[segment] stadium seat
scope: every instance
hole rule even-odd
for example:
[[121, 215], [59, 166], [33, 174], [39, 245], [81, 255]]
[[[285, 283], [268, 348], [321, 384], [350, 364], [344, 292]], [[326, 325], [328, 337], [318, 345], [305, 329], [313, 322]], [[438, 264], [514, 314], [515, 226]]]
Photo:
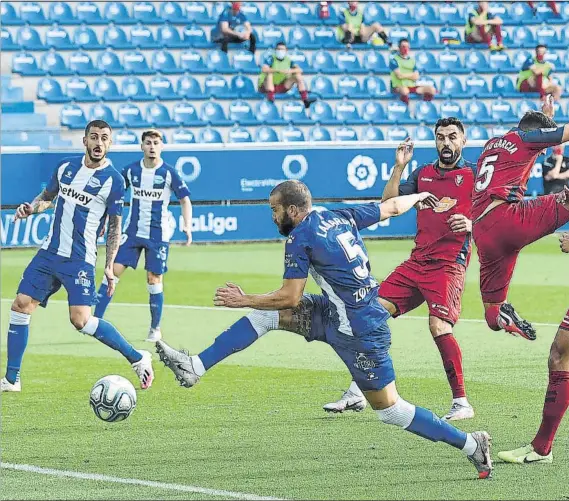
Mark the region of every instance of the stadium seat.
[[270, 127], [266, 126], [256, 128], [255, 142], [279, 142], [278, 136], [275, 130]]
[[389, 35], [391, 43], [395, 46], [398, 44], [401, 39], [411, 39], [410, 32], [405, 28], [398, 26], [396, 26], [389, 31]]
[[447, 24], [452, 25], [459, 25], [463, 26], [465, 24], [465, 20], [457, 4], [449, 3], [439, 5], [438, 12], [440, 21]]
[[565, 2], [560, 5], [560, 10], [561, 18], [564, 23], [569, 22], [569, 2]]
[[86, 126], [87, 122], [85, 115], [82, 108], [75, 104], [65, 104], [62, 108], [60, 112], [60, 122], [62, 126], [68, 127], [72, 129], [82, 129]]
[[369, 100], [364, 102], [362, 106], [362, 110], [361, 114], [362, 120], [366, 123], [376, 124], [380, 124], [387, 123], [386, 115], [384, 110], [380, 103]]
[[267, 22], [261, 12], [259, 7], [256, 3], [252, 2], [243, 2], [241, 5], [241, 10], [245, 15], [252, 26], [265, 24]]
[[99, 54], [97, 60], [97, 67], [101, 69], [106, 75], [123, 75], [127, 73], [120, 60], [115, 52], [109, 49]]
[[170, 118], [170, 115], [166, 106], [158, 102], [147, 104], [145, 114], [145, 118], [148, 123], [155, 127], [173, 127], [177, 125], [175, 121]]
[[122, 95], [127, 99], [131, 99], [137, 101], [146, 101], [154, 99], [147, 91], [145, 86], [141, 79], [135, 76], [129, 76], [122, 81], [121, 90]]
[[520, 93], [514, 88], [514, 83], [509, 76], [503, 75], [495, 75], [492, 80], [492, 91], [493, 93], [502, 97], [519, 97]]
[[368, 69], [362, 68], [360, 61], [358, 58], [356, 53], [349, 51], [342, 50], [336, 54], [336, 63], [337, 67], [340, 71], [345, 73], [364, 74], [368, 72]]
[[132, 44], [128, 39], [126, 34], [123, 28], [117, 26], [113, 23], [110, 23], [103, 33], [103, 44], [108, 47], [116, 49], [129, 49], [133, 48]]
[[461, 35], [458, 29], [452, 26], [446, 26], [440, 28], [438, 42], [441, 45], [447, 45], [453, 47], [459, 46], [463, 43]]
[[331, 140], [331, 136], [329, 130], [324, 127], [321, 127], [318, 123], [316, 125], [310, 128], [308, 132], [308, 140], [312, 142], [322, 142]]
[[76, 5], [76, 9], [77, 17], [78, 21], [82, 22], [88, 25], [106, 24], [108, 21], [102, 17], [99, 9], [96, 3], [88, 1], [90, 2], [81, 2]]
[[178, 100], [180, 97], [175, 91], [173, 87], [172, 82], [167, 78], [161, 75], [157, 75], [150, 80], [149, 85], [149, 92], [151, 96], [160, 100]]
[[415, 57], [417, 70], [422, 72], [429, 73], [436, 73], [440, 72], [440, 70], [436, 58], [432, 52], [421, 51], [416, 53]]
[[138, 24], [130, 28], [130, 42], [131, 46], [140, 49], [154, 49], [159, 47], [159, 45], [154, 38], [152, 31], [146, 26], [139, 22]]
[[45, 25], [50, 23], [45, 16], [44, 12], [40, 3], [36, 2], [24, 2], [19, 5], [19, 16], [22, 21], [34, 25]]
[[392, 23], [406, 25], [410, 25], [419, 24], [411, 12], [407, 4], [398, 2], [393, 2], [395, 3], [390, 3], [387, 9], [387, 13], [388, 17]]
[[389, 74], [390, 70], [382, 54], [376, 51], [372, 50], [366, 52], [363, 56], [363, 68], [362, 72], [370, 72], [384, 74]]
[[393, 24], [390, 18], [386, 14], [382, 6], [375, 2], [366, 3], [364, 9], [364, 18], [370, 23], [378, 22], [384, 25], [389, 24]]
[[419, 121], [424, 122], [430, 124], [436, 123], [439, 117], [439, 113], [436, 108], [433, 102], [422, 101], [417, 104], [415, 110], [415, 116]]
[[283, 119], [281, 117], [275, 104], [267, 100], [263, 100], [256, 106], [255, 115], [258, 121], [261, 123], [269, 125], [280, 125], [284, 123]]
[[93, 85], [93, 95], [98, 97], [96, 98], [106, 101], [122, 101], [126, 99], [121, 94], [118, 89], [115, 79], [104, 76], [96, 79]]
[[522, 67], [528, 58], [533, 58], [534, 56], [532, 53], [527, 50], [520, 50], [515, 53], [513, 57], [513, 65], [520, 71]]
[[158, 14], [153, 4], [149, 2], [144, 2], [140, 1], [132, 4], [132, 18], [141, 23], [148, 24], [154, 24], [163, 23], [164, 21]]
[[519, 24], [535, 22], [533, 13], [531, 9], [526, 2], [514, 2], [509, 8], [508, 16], [504, 20], [506, 24], [519, 25]]
[[320, 43], [313, 41], [309, 31], [305, 27], [301, 26], [294, 26], [289, 32], [288, 46], [290, 47], [304, 49], [313, 49], [320, 48]]
[[431, 141], [435, 139], [435, 136], [432, 128], [428, 127], [424, 125], [419, 125], [413, 129], [412, 136], [415, 141]]
[[75, 72], [69, 69], [66, 64], [62, 56], [53, 49], [48, 52], [42, 56], [40, 65], [43, 70], [48, 74], [54, 76], [64, 76], [71, 75]]
[[403, 103], [399, 101], [391, 101], [387, 106], [387, 117], [389, 121], [399, 124], [411, 124], [420, 123], [412, 118], [411, 117], [410, 112], [408, 106]]
[[332, 109], [328, 103], [324, 101], [319, 100], [311, 106], [310, 115], [311, 119], [315, 122], [327, 125], [336, 125], [342, 123], [335, 118]]
[[539, 111], [537, 105], [534, 101], [526, 100], [525, 99], [519, 102], [518, 103], [516, 109], [516, 114], [518, 118], [522, 118], [524, 114], [528, 111]]
[[120, 124], [116, 121], [110, 108], [104, 104], [98, 103], [91, 106], [89, 112], [88, 117], [89, 121], [96, 120], [103, 120], [109, 124], [113, 128], [119, 127]]
[[313, 32], [314, 42], [316, 46], [323, 48], [338, 48], [343, 45], [337, 40], [337, 36], [336, 32], [332, 27], [326, 26], [318, 26]]
[[221, 77], [217, 75], [209, 75], [204, 82], [204, 97], [214, 97], [219, 99], [228, 98], [233, 98], [238, 97], [234, 94], [233, 94], [225, 78]]
[[163, 21], [174, 24], [187, 24], [187, 19], [180, 3], [181, 2], [171, 1], [160, 2], [160, 7], [159, 16]]
[[486, 124], [493, 123], [493, 119], [489, 116], [488, 111], [484, 103], [477, 99], [472, 99], [469, 103], [464, 106], [466, 111], [465, 116], [468, 123], [482, 124]]
[[227, 74], [228, 73], [235, 73], [235, 71], [230, 65], [228, 57], [226, 53], [216, 49], [207, 52], [206, 64], [210, 71]]
[[388, 128], [387, 135], [387, 141], [400, 142], [404, 141], [408, 137], [410, 137], [409, 133], [407, 129], [399, 126], [393, 126]]
[[255, 60], [254, 54], [249, 51], [241, 50], [233, 55], [233, 66], [236, 70], [244, 73], [253, 74], [257, 74], [261, 71]]
[[456, 74], [459, 73], [465, 73], [469, 71], [464, 67], [459, 55], [457, 52], [446, 49], [438, 53], [438, 57], [439, 67], [443, 72], [447, 72]]
[[181, 53], [180, 60], [180, 67], [189, 73], [209, 73], [209, 69], [205, 65], [203, 60], [200, 54], [195, 50], [186, 50]]
[[51, 2], [49, 9], [48, 17], [51, 22], [55, 22], [64, 25], [71, 25], [78, 24], [79, 20], [75, 16], [69, 4], [65, 2], [57, 1], [59, 2]]
[[345, 75], [338, 79], [337, 88], [337, 92], [339, 96], [343, 97], [345, 96], [354, 99], [362, 99], [367, 97], [367, 95], [361, 91], [360, 85], [358, 79], [352, 75]]
[[295, 63], [300, 67], [304, 74], [309, 74], [315, 72], [311, 66], [307, 57], [306, 54], [298, 49], [295, 49], [288, 52], [288, 57]]
[[63, 94], [61, 87], [59, 83], [56, 79], [50, 78], [43, 78], [38, 81], [37, 90], [37, 98], [44, 100], [49, 103], [64, 103], [69, 102], [69, 98]]
[[214, 24], [217, 22], [217, 18], [213, 19], [210, 15], [208, 10], [206, 6], [203, 2], [197, 2], [193, 1], [185, 4], [185, 13], [187, 18], [189, 22], [193, 22], [199, 24]]
[[191, 144], [196, 143], [196, 139], [194, 133], [188, 129], [179, 128], [172, 133], [172, 144]]
[[495, 97], [495, 94], [489, 90], [486, 80], [483, 77], [479, 76], [473, 72], [473, 73], [467, 76], [465, 82], [465, 92], [466, 96], [471, 97], [476, 97], [480, 99], [485, 99]]
[[337, 120], [342, 123], [350, 125], [359, 125], [365, 123], [365, 122], [361, 117], [357, 109], [356, 105], [352, 102], [345, 98], [341, 101], [335, 105], [335, 115]]
[[24, 49], [36, 51], [39, 50], [45, 50], [46, 48], [43, 43], [37, 30], [30, 26], [26, 25], [18, 29], [16, 36], [16, 43]]
[[513, 123], [518, 121], [516, 114], [515, 114], [512, 106], [510, 103], [499, 98], [498, 100], [493, 101], [490, 107], [491, 117], [496, 121], [498, 121], [502, 124], [509, 123]]
[[255, 99], [261, 97], [260, 93], [256, 89], [252, 81], [249, 77], [241, 75], [237, 75], [232, 78], [230, 86], [231, 92], [239, 98], [246, 99]]
[[15, 43], [12, 38], [11, 34], [6, 28], [1, 28], [0, 32], [1, 34], [1, 51], [9, 51], [20, 50], [20, 45]]
[[68, 32], [57, 24], [53, 24], [45, 33], [45, 46], [50, 48], [54, 48], [58, 50], [69, 50], [78, 48], [71, 40]]
[[153, 71], [160, 72], [166, 74], [177, 74], [184, 73], [185, 70], [177, 66], [172, 53], [166, 50], [162, 49], [163, 50], [154, 51], [152, 55], [151, 67]]
[[331, 54], [327, 51], [323, 50], [319, 50], [313, 54], [312, 63], [312, 68], [316, 71], [321, 72], [325, 74], [336, 74], [341, 73], [341, 70], [337, 67]]
[[460, 120], [464, 120], [465, 118], [463, 111], [459, 103], [450, 99], [449, 99], [441, 103], [439, 113], [441, 118], [445, 118], [454, 117], [458, 118]]
[[311, 7], [311, 4], [302, 2], [296, 2], [288, 5], [289, 17], [292, 23], [298, 23], [302, 25], [311, 25], [320, 24], [320, 19], [316, 16]]
[[353, 128], [344, 126], [339, 128], [334, 129], [334, 141], [357, 141], [358, 139], [357, 132]]
[[285, 41], [285, 37], [283, 31], [279, 26], [275, 26], [274, 24], [270, 24], [270, 25], [263, 28], [261, 37], [262, 43], [259, 47], [265, 47], [270, 49], [274, 49], [277, 43]]
[[223, 143], [221, 135], [218, 130], [210, 128], [209, 126], [201, 130], [199, 137], [199, 143], [212, 144]]
[[431, 4], [423, 2], [415, 8], [414, 17], [417, 22], [421, 24], [430, 25], [439, 25], [444, 23], [439, 19], [438, 14]]
[[484, 127], [475, 125], [468, 127], [466, 131], [468, 140], [488, 140], [489, 138], [487, 129]]
[[392, 92], [388, 91], [385, 81], [374, 75], [372, 75], [364, 78], [362, 86], [362, 91], [367, 94], [371, 98], [391, 98], [391, 93]]
[[233, 128], [228, 132], [228, 143], [248, 143], [253, 141], [250, 132], [244, 127], [237, 126]]
[[185, 74], [178, 79], [176, 86], [176, 92], [178, 96], [194, 100], [203, 99], [206, 97], [199, 83], [196, 78], [188, 74]]
[[20, 18], [17, 13], [15, 7], [10, 3], [4, 1], [0, 3], [1, 18], [0, 25], [5, 26], [13, 26], [20, 25], [24, 23]]
[[432, 30], [428, 27], [422, 26], [414, 30], [414, 32], [411, 41], [412, 46], [418, 49], [435, 49], [439, 47], [439, 45]]
[[297, 101], [288, 101], [283, 104], [282, 109], [282, 117], [285, 122], [293, 123], [298, 125], [305, 124], [312, 124], [313, 120], [307, 117], [305, 107], [301, 102]]
[[128, 74], [150, 75], [154, 72], [149, 67], [146, 59], [142, 52], [138, 51], [127, 51], [123, 56], [123, 65]]
[[139, 140], [137, 134], [127, 129], [121, 129], [114, 132], [113, 144], [120, 145], [135, 145], [139, 144]]
[[122, 125], [129, 127], [149, 127], [150, 125], [143, 117], [141, 110], [135, 104], [129, 102], [118, 105], [117, 116], [118, 122]]
[[446, 75], [441, 80], [441, 87], [440, 92], [442, 96], [459, 97], [463, 95], [465, 91], [461, 82], [456, 76], [450, 75]]
[[541, 44], [545, 45], [550, 49], [567, 49], [567, 46], [562, 43], [558, 37], [556, 30], [552, 26], [548, 26], [545, 22], [543, 25], [536, 30], [536, 40], [537, 44]]
[[86, 80], [80, 77], [72, 77], [66, 82], [65, 87], [65, 93], [71, 100], [81, 102], [92, 102], [98, 100], [98, 98], [92, 94], [89, 86]]
[[228, 120], [223, 109], [220, 104], [214, 101], [208, 101], [202, 105], [200, 113], [200, 118], [203, 122], [208, 123], [215, 126], [223, 126], [230, 125], [233, 123]]
[[229, 120], [233, 122], [239, 123], [241, 125], [256, 125], [260, 124], [254, 115], [251, 107], [246, 101], [242, 100], [237, 100], [230, 103], [229, 108]]
[[105, 48], [100, 43], [94, 30], [86, 25], [83, 25], [75, 29], [73, 36], [73, 42], [75, 46], [80, 48], [84, 50], [99, 50]]
[[469, 71], [480, 73], [491, 73], [494, 71], [490, 68], [488, 60], [484, 52], [475, 49], [471, 49], [465, 56], [465, 68]]
[[[545, 60], [550, 63], [554, 66], [554, 72], [565, 72], [569, 71], [569, 68], [565, 64], [561, 56], [560, 52], [548, 51], [545, 56]], [[567, 51], [567, 55], [569, 55], [569, 51]], [[569, 43], [568, 46], [569, 48]]]
[[491, 53], [489, 57], [489, 61], [490, 67], [494, 70], [498, 70], [501, 72], [509, 72], [516, 73], [517, 69], [512, 66], [512, 63], [507, 53], [501, 52], [497, 52], [495, 53]]
[[288, 14], [284, 6], [279, 2], [270, 2], [265, 6], [264, 15], [265, 20], [270, 23], [274, 23], [276, 25], [287, 25], [291, 24]]
[[305, 138], [303, 132], [292, 124], [291, 124], [284, 128], [281, 132], [281, 140], [284, 142], [304, 142]]
[[195, 24], [191, 24], [183, 29], [183, 43], [187, 46], [198, 48], [212, 48], [216, 46], [208, 40], [205, 32], [203, 28]]
[[173, 48], [184, 48], [188, 45], [182, 40], [178, 31], [175, 27], [167, 24], [159, 27], [157, 33], [157, 43], [160, 47]]
[[112, 1], [114, 2], [105, 2], [104, 15], [103, 15], [106, 20], [119, 24], [133, 24], [137, 21], [131, 17], [125, 5], [121, 2]]
[[384, 141], [384, 136], [382, 131], [378, 127], [372, 126], [367, 126], [362, 129], [360, 135], [361, 141], [371, 141], [369, 142], [378, 141]]
[[190, 103], [184, 101], [176, 104], [173, 109], [173, 118], [176, 123], [185, 126], [199, 126], [204, 125], [202, 121], [199, 118], [196, 110], [194, 106]]
[[335, 90], [332, 82], [329, 77], [323, 75], [319, 75], [312, 79], [310, 86], [310, 90], [317, 95], [322, 99], [335, 99], [341, 97]]
[[531, 29], [523, 25], [519, 25], [514, 28], [512, 32], [512, 41], [510, 45], [513, 48], [534, 48], [536, 44], [535, 38], [533, 33]]

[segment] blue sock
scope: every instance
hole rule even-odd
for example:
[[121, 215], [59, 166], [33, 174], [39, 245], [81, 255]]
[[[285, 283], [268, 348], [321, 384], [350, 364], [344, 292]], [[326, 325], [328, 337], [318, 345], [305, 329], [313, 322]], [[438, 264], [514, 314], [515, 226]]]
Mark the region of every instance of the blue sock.
[[467, 434], [448, 423], [440, 419], [429, 410], [421, 407], [416, 406], [413, 420], [406, 430], [434, 442], [442, 441], [458, 449], [463, 449], [466, 443], [467, 438]]
[[162, 315], [163, 306], [164, 300], [163, 287], [163, 283], [149, 285], [148, 283], [147, 288], [150, 295], [149, 297], [149, 301], [151, 316], [151, 328], [155, 329], [159, 328]]
[[93, 316], [91, 316], [84, 327], [81, 332], [92, 336], [104, 344], [119, 352], [132, 364], [141, 360], [142, 356], [120, 333], [113, 325], [106, 321]]
[[7, 341], [7, 368], [5, 377], [10, 383], [14, 384], [18, 380], [23, 357], [27, 344], [31, 315], [28, 314], [11, 311], [10, 316], [10, 322]]
[[253, 327], [250, 320], [247, 317], [243, 317], [217, 337], [212, 345], [198, 355], [204, 366], [205, 370], [207, 370], [232, 354], [240, 351], [248, 347], [259, 338], [259, 334]]
[[[107, 308], [112, 299], [113, 296], [108, 297], [107, 292], [108, 282], [105, 276], [97, 293], [97, 303], [95, 307], [94, 316], [102, 319], [104, 316]], [[119, 279], [115, 277], [115, 287], [118, 283]]]

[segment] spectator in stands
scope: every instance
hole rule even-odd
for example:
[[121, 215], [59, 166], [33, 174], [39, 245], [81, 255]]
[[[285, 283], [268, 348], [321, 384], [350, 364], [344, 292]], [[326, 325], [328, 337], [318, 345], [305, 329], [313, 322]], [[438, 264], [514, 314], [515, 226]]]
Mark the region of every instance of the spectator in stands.
[[543, 174], [544, 194], [558, 193], [563, 191], [565, 187], [569, 187], [569, 156], [564, 156], [564, 146], [562, 145], [554, 148], [553, 153], [543, 162]]
[[399, 42], [399, 51], [395, 53], [390, 62], [391, 78], [391, 84], [392, 92], [399, 93], [401, 101], [408, 104], [409, 100], [409, 94], [415, 94], [422, 95], [424, 101], [431, 101], [436, 93], [436, 89], [431, 85], [417, 85], [417, 81], [420, 79], [420, 75], [416, 68], [416, 61], [410, 54], [410, 43], [408, 39], [401, 39]]
[[559, 100], [562, 94], [562, 90], [561, 86], [554, 84], [549, 77], [554, 68], [549, 62], [545, 61], [545, 55], [548, 48], [544, 45], [538, 45], [535, 50], [535, 56], [529, 57], [525, 62], [517, 78], [517, 90], [523, 93], [528, 92], [539, 92], [542, 99], [548, 94], [552, 94], [555, 100]]
[[296, 84], [300, 93], [301, 98], [306, 108], [309, 108], [315, 98], [309, 98], [307, 90], [302, 74], [301, 68], [287, 56], [287, 48], [285, 42], [279, 42], [273, 55], [268, 55], [263, 62], [258, 83], [258, 91], [266, 95], [269, 101], [274, 102], [276, 93], [286, 93]]
[[[490, 50], [503, 50], [504, 48], [501, 27], [503, 23], [502, 19], [490, 13], [488, 9], [488, 2], [484, 1], [478, 1], [478, 7], [467, 10], [467, 19], [465, 29], [465, 37], [467, 43], [485, 43], [489, 46]], [[496, 39], [496, 45], [492, 45], [493, 35]]]
[[339, 15], [340, 24], [337, 29], [339, 39], [343, 44], [362, 43], [367, 43], [375, 34], [386, 44], [390, 43], [388, 37], [384, 29], [380, 23], [374, 22], [368, 25], [363, 13], [363, 9], [358, 6], [359, 2], [355, 1], [350, 1], [347, 8], [343, 9]]
[[246, 16], [241, 10], [241, 2], [231, 2], [231, 6], [228, 6], [221, 14], [218, 20], [217, 26], [212, 31], [212, 41], [220, 43], [222, 52], [228, 52], [228, 43], [244, 43], [249, 41], [249, 48], [250, 52], [255, 53], [256, 47], [256, 37], [252, 31], [252, 27]]
[[[547, 1], [547, 4], [556, 16], [560, 16], [560, 12], [557, 5], [555, 1]], [[536, 1], [527, 1], [527, 3], [533, 11], [535, 17], [537, 14], [537, 8], [535, 5]]]

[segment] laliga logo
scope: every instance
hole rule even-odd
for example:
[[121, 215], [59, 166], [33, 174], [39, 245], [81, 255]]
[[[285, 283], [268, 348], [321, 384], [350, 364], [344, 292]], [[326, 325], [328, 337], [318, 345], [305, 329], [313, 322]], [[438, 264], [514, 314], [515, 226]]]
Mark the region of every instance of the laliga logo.
[[[302, 155], [287, 155], [284, 159], [282, 165], [282, 169], [284, 174], [288, 179], [299, 180], [303, 178], [306, 174], [308, 170], [308, 164], [306, 158]], [[296, 164], [297, 172], [293, 172], [291, 169], [292, 164]]]
[[358, 154], [347, 166], [347, 178], [349, 183], [359, 191], [373, 187], [375, 183], [378, 174], [378, 170], [372, 158]]
[[[175, 168], [179, 173], [182, 178], [186, 183], [190, 183], [196, 180], [199, 176], [201, 172], [201, 166], [200, 162], [198, 158], [194, 156], [182, 156], [184, 157], [179, 157], [176, 163]], [[191, 165], [192, 171], [188, 172], [187, 164]]]

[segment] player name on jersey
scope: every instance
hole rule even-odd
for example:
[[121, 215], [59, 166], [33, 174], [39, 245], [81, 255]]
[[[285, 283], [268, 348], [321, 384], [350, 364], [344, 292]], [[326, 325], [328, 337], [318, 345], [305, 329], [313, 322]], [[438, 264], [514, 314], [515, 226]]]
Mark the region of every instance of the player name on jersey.
[[501, 138], [497, 140], [489, 142], [484, 149], [484, 153], [490, 150], [495, 149], [503, 149], [507, 151], [511, 154], [517, 153], [518, 149], [517, 145], [505, 139]]

